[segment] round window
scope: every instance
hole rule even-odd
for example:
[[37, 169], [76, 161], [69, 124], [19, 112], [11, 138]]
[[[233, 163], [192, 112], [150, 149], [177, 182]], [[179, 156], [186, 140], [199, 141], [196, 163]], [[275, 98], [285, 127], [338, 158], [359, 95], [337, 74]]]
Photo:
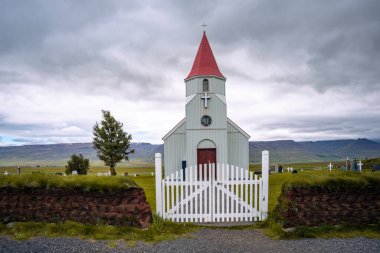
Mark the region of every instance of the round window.
[[207, 126], [211, 125], [212, 120], [210, 116], [206, 115], [204, 115], [203, 117], [202, 115], [201, 122], [202, 125], [207, 127]]

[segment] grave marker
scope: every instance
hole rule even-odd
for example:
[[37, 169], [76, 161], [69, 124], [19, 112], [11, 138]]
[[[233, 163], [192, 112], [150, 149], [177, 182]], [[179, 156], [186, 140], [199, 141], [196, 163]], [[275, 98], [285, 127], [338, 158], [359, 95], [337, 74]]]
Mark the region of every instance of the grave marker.
[[361, 159], [358, 164], [359, 168], [359, 172], [363, 171], [362, 170], [362, 168], [363, 162], [362, 164]]
[[372, 172], [380, 171], [380, 165], [378, 164], [376, 164], [372, 166]]
[[333, 167], [332, 163], [330, 162], [328, 166], [329, 168], [330, 173], [331, 172]]
[[351, 166], [350, 170], [353, 171], [358, 171], [358, 168], [357, 161], [356, 159], [352, 160], [351, 165]]

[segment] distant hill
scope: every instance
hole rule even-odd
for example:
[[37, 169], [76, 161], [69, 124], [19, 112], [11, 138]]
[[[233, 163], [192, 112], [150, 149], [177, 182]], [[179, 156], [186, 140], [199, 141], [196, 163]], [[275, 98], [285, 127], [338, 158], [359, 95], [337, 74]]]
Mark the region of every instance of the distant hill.
[[271, 161], [278, 161], [283, 163], [292, 162], [315, 162], [328, 161], [345, 160], [348, 156], [350, 159], [354, 158], [363, 159], [367, 158], [380, 157], [380, 143], [366, 139], [359, 139], [355, 140], [342, 140], [320, 141], [297, 142], [290, 140], [277, 141], [259, 142], [250, 142], [250, 162], [259, 162], [261, 158], [260, 150], [269, 150]]
[[[366, 139], [359, 139], [355, 140], [342, 140], [297, 142], [290, 140], [250, 142], [250, 163], [257, 163], [261, 161], [261, 150], [268, 150], [270, 153], [270, 159], [272, 162], [277, 161], [281, 163], [304, 162], [315, 162], [345, 160], [345, 157], [362, 159], [369, 158], [380, 157], [380, 143]], [[0, 166], [38, 166], [63, 166], [73, 153], [82, 154], [89, 159], [93, 165], [102, 165], [97, 156], [90, 143], [73, 143], [70, 144], [32, 145], [0, 147]], [[132, 163], [142, 162], [149, 163], [153, 163], [154, 154], [158, 152], [163, 153], [163, 144], [137, 143], [132, 143], [132, 147], [136, 151], [130, 157]]]
[[[64, 166], [72, 154], [83, 154], [85, 158], [89, 158], [92, 165], [101, 165], [103, 164], [96, 155], [96, 151], [92, 147], [92, 143], [72, 143], [70, 144], [60, 144], [38, 145], [10, 146], [4, 147], [0, 147], [0, 166], [15, 166], [19, 165], [28, 166]], [[130, 148], [135, 149], [135, 153], [129, 156], [131, 161], [139, 161], [151, 163], [153, 162], [154, 154], [157, 152], [163, 152], [163, 145], [156, 145], [148, 143], [132, 143]]]

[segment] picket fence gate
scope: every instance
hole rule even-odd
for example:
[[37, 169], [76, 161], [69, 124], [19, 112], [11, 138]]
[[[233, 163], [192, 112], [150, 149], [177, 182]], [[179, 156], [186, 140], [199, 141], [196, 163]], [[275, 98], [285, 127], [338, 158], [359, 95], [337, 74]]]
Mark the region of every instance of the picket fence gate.
[[263, 151], [262, 175], [260, 177], [245, 169], [226, 164], [207, 164], [196, 166], [191, 166], [185, 169], [181, 169], [163, 178], [161, 177], [162, 165], [161, 154], [156, 153], [156, 210], [159, 215], [166, 219], [176, 222], [193, 222], [197, 223], [212, 222], [249, 222], [266, 219], [268, 210], [268, 187], [269, 155], [268, 151]]

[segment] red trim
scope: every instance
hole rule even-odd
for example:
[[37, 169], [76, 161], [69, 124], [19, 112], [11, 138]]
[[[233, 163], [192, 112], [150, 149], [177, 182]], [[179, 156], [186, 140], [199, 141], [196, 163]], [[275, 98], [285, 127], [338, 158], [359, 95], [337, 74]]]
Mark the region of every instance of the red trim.
[[188, 79], [195, 76], [200, 76], [209, 75], [218, 77], [223, 78], [225, 78], [220, 71], [217, 64], [212, 51], [209, 43], [205, 33], [204, 33], [197, 53], [191, 70], [189, 74], [186, 78], [187, 79]]

